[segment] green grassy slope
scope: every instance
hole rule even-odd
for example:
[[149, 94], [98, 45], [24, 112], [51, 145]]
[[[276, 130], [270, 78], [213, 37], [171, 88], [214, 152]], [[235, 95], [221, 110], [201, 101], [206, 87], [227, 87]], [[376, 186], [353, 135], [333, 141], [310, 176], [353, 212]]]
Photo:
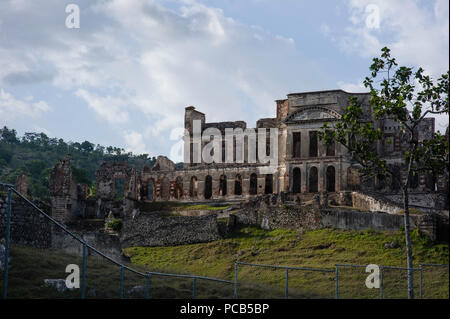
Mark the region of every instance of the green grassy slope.
[[[308, 232], [299, 237], [296, 231], [280, 230], [267, 231], [253, 227], [244, 227], [235, 231], [230, 238], [210, 243], [168, 247], [135, 247], [124, 249], [134, 263], [151, 269], [172, 272], [189, 273], [234, 280], [234, 263], [236, 259], [242, 262], [300, 267], [335, 269], [335, 264], [358, 264], [362, 265], [373, 264], [405, 267], [406, 262], [405, 253], [404, 236], [402, 232], [347, 231], [327, 229]], [[310, 297], [327, 298], [334, 297], [334, 274], [318, 273], [303, 271], [292, 271], [289, 276], [289, 289], [291, 297]], [[239, 266], [238, 279], [242, 284], [242, 297], [253, 297], [251, 290], [253, 284], [257, 284], [267, 291], [267, 297], [284, 297], [285, 270], [271, 270], [245, 266]], [[340, 271], [339, 289], [342, 297], [353, 298], [369, 298], [378, 296], [379, 289], [369, 289], [365, 287], [365, 280], [368, 275], [363, 268], [345, 268]], [[415, 266], [421, 263], [439, 263], [448, 264], [448, 243], [433, 243], [425, 237], [421, 237], [416, 231], [412, 233]], [[424, 273], [424, 297], [435, 298], [448, 297], [448, 268], [425, 268]], [[406, 271], [395, 270], [384, 270], [384, 297], [397, 298], [406, 298]], [[385, 248], [384, 243], [395, 242], [399, 248]], [[415, 279], [418, 295], [419, 272]]]
[[[296, 231], [282, 230], [267, 231], [254, 227], [237, 228], [230, 237], [216, 242], [169, 247], [133, 247], [125, 249], [125, 253], [131, 257], [132, 267], [142, 271], [146, 270], [201, 275], [234, 281], [234, 261], [287, 266], [335, 269], [336, 263], [365, 265], [369, 264], [405, 266], [405, 250], [402, 232], [345, 231], [328, 229], [306, 232], [300, 238]], [[59, 293], [43, 284], [44, 279], [66, 279], [65, 266], [73, 263], [81, 266], [81, 258], [66, 253], [25, 247], [12, 246], [8, 294], [9, 298], [80, 298], [80, 290]], [[239, 298], [284, 298], [286, 272], [282, 269], [272, 270], [241, 265], [238, 269]], [[335, 298], [335, 271], [329, 273], [293, 270], [289, 272], [289, 298]], [[119, 298], [119, 268], [109, 262], [89, 256], [87, 264], [86, 293], [88, 298]], [[380, 289], [366, 289], [365, 280], [368, 275], [363, 268], [339, 268], [339, 298], [379, 298]], [[192, 298], [193, 279], [151, 276], [151, 298]], [[449, 252], [448, 243], [434, 243], [413, 231], [412, 235], [415, 266], [421, 263], [448, 263]], [[448, 268], [426, 267], [423, 272], [423, 298], [449, 298]], [[406, 271], [383, 270], [384, 298], [407, 298]], [[233, 285], [197, 280], [197, 298], [233, 298]], [[143, 292], [134, 294], [128, 291], [135, 286], [145, 286], [145, 279], [125, 271], [124, 298], [143, 298]], [[416, 296], [419, 295], [419, 272], [415, 276]], [[396, 242], [399, 248], [385, 248], [384, 243]], [[0, 285], [4, 276], [0, 271]]]

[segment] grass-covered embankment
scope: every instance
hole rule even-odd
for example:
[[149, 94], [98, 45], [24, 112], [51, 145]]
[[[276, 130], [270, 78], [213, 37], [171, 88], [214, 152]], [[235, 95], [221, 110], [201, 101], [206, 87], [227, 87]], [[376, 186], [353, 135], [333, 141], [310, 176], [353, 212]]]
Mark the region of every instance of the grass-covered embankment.
[[[168, 247], [132, 247], [124, 250], [130, 256], [133, 263], [155, 270], [188, 273], [234, 280], [234, 263], [236, 259], [243, 262], [300, 267], [335, 269], [335, 264], [355, 264], [364, 265], [371, 264], [406, 267], [404, 232], [349, 231], [326, 229], [307, 232], [299, 237], [296, 231], [284, 230], [267, 231], [254, 227], [243, 227], [235, 231], [230, 238], [210, 243]], [[261, 297], [261, 288], [265, 297], [281, 298], [284, 294], [285, 271], [243, 266], [239, 266], [238, 279], [241, 284], [242, 297]], [[335, 288], [334, 273], [325, 273], [302, 271], [290, 271], [289, 276], [289, 289], [291, 297], [307, 297], [330, 298], [334, 297]], [[367, 298], [378, 297], [380, 289], [367, 289], [364, 282], [368, 275], [363, 268], [342, 268], [339, 272], [339, 288], [341, 297], [350, 298]], [[448, 243], [435, 243], [414, 231], [412, 235], [414, 260], [416, 267], [421, 263], [431, 263], [448, 264]], [[433, 298], [448, 298], [448, 269], [444, 268], [426, 267], [423, 273], [423, 289], [424, 297]], [[405, 275], [407, 271], [384, 269], [384, 297], [389, 298], [407, 298]], [[419, 292], [419, 272], [415, 277], [417, 296]], [[397, 248], [386, 248], [384, 244], [393, 242]]]
[[[326, 229], [307, 232], [300, 236], [295, 231], [285, 230], [266, 231], [255, 227], [243, 227], [235, 230], [230, 237], [216, 242], [168, 247], [133, 247], [125, 249], [125, 253], [131, 257], [132, 267], [142, 271], [146, 270], [197, 275], [234, 280], [234, 261], [285, 266], [335, 269], [335, 264], [345, 264], [406, 266], [404, 236], [402, 232], [349, 231]], [[11, 263], [8, 294], [9, 298], [80, 298], [80, 290], [60, 294], [53, 288], [45, 287], [43, 279], [63, 279], [67, 277], [65, 269], [68, 264], [77, 264], [81, 267], [81, 258], [64, 253], [27, 247], [13, 246], [11, 250]], [[286, 272], [282, 269], [275, 270], [245, 266], [238, 266], [239, 298], [284, 298]], [[335, 272], [326, 273], [292, 270], [289, 274], [289, 297], [294, 298], [335, 298]], [[90, 256], [87, 263], [86, 291], [88, 298], [119, 298], [119, 267], [105, 260], [101, 261]], [[368, 275], [363, 268], [339, 268], [339, 297], [344, 298], [378, 298], [380, 289], [366, 289], [365, 280]], [[193, 285], [192, 279], [151, 276], [151, 298], [191, 298]], [[415, 266], [421, 263], [448, 263], [449, 252], [448, 243], [434, 243], [414, 231], [412, 235]], [[428, 298], [449, 298], [448, 268], [425, 267], [423, 273], [423, 297]], [[406, 274], [404, 270], [383, 270], [384, 298], [407, 298]], [[233, 285], [197, 280], [197, 298], [233, 298]], [[143, 297], [143, 293], [128, 293], [133, 286], [145, 286], [145, 280], [125, 270], [124, 297]], [[419, 272], [415, 275], [416, 297], [419, 295]], [[395, 248], [386, 248], [384, 243], [393, 243]], [[4, 276], [0, 271], [0, 286]]]

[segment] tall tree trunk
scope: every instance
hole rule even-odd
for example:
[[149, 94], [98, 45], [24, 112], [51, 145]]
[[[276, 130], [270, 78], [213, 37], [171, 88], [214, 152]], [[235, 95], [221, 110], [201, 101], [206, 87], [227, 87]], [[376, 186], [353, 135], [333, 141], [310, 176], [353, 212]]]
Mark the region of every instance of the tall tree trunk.
[[414, 277], [413, 266], [412, 247], [411, 243], [410, 232], [409, 206], [409, 204], [407, 185], [403, 191], [404, 209], [405, 233], [406, 246], [407, 260], [407, 265], [408, 271], [407, 269], [408, 292], [408, 299], [414, 299], [414, 282], [413, 275]]

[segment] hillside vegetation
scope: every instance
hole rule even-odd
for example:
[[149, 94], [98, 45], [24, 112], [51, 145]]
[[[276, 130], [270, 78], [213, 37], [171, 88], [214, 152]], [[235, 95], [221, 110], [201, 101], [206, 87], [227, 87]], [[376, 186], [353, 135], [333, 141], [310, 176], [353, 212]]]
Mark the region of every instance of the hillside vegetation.
[[[349, 231], [328, 229], [307, 232], [300, 236], [295, 231], [281, 230], [268, 231], [253, 227], [243, 227], [237, 229], [229, 238], [209, 243], [167, 247], [126, 247], [125, 252], [131, 259], [130, 266], [141, 271], [158, 271], [168, 273], [193, 274], [234, 281], [235, 260], [248, 263], [328, 269], [332, 272], [317, 272], [294, 270], [289, 271], [289, 298], [335, 298], [335, 264], [345, 264], [405, 266], [405, 250], [402, 232]], [[44, 279], [66, 279], [65, 266], [74, 263], [81, 266], [81, 258], [66, 253], [25, 247], [13, 246], [11, 252], [12, 261], [10, 270], [8, 296], [12, 298], [77, 298], [81, 296], [79, 290], [60, 293], [53, 288], [44, 286]], [[240, 265], [238, 269], [238, 298], [284, 298], [286, 273], [284, 269], [268, 269]], [[119, 298], [119, 267], [107, 261], [90, 256], [87, 263], [86, 293], [88, 298]], [[339, 268], [339, 298], [379, 298], [380, 289], [366, 289], [365, 280], [368, 275], [363, 268]], [[193, 298], [193, 280], [189, 278], [175, 278], [152, 275], [150, 298]], [[412, 235], [415, 266], [421, 263], [448, 264], [449, 252], [448, 243], [434, 243], [414, 231]], [[423, 298], [449, 298], [449, 273], [446, 267], [423, 267]], [[406, 270], [383, 270], [383, 298], [407, 298]], [[197, 298], [233, 298], [234, 285], [202, 280], [197, 280]], [[133, 287], [145, 287], [145, 279], [125, 270], [124, 277], [124, 298], [144, 298], [143, 290], [133, 293]], [[420, 272], [415, 272], [416, 297], [419, 297]], [[387, 242], [396, 248], [384, 247]], [[0, 271], [0, 285], [3, 278]]]
[[61, 139], [48, 137], [46, 134], [30, 132], [21, 137], [19, 137], [14, 129], [9, 129], [5, 126], [4, 128], [0, 128], [0, 181], [14, 184], [18, 175], [23, 172], [27, 174], [29, 187], [31, 194], [34, 198], [46, 199], [49, 195], [48, 190], [48, 184], [51, 170], [56, 163], [69, 153], [71, 154], [72, 173], [75, 180], [80, 183], [84, 183], [93, 186], [95, 179], [95, 172], [104, 161], [125, 161], [139, 170], [145, 165], [152, 167], [156, 161], [155, 157], [151, 157], [147, 154], [135, 155], [120, 148], [109, 146], [96, 145], [88, 141], [81, 142], [68, 142]]
[[[306, 232], [300, 237], [296, 231], [280, 230], [267, 231], [254, 227], [243, 227], [235, 231], [230, 238], [209, 243], [167, 247], [133, 247], [125, 249], [125, 253], [130, 256], [133, 263], [154, 270], [178, 273], [188, 273], [226, 279], [234, 281], [234, 260], [249, 263], [325, 269], [335, 269], [335, 264], [354, 264], [365, 265], [372, 264], [405, 267], [405, 248], [403, 232], [350, 231], [327, 229]], [[243, 265], [238, 267], [238, 274], [240, 297], [261, 297], [260, 292], [265, 291], [264, 297], [275, 298], [283, 298], [285, 290], [285, 270], [252, 267]], [[289, 297], [333, 298], [335, 291], [334, 272], [328, 273], [292, 270], [289, 275]], [[367, 289], [364, 282], [368, 275], [363, 268], [340, 268], [339, 273], [339, 284], [340, 296], [344, 298], [378, 298], [379, 289]], [[448, 264], [449, 252], [448, 243], [435, 243], [413, 231], [413, 241], [414, 260], [417, 267], [422, 263]], [[423, 272], [424, 298], [448, 298], [448, 268], [426, 267]], [[406, 271], [384, 269], [384, 297], [389, 298], [407, 298]], [[418, 271], [415, 278], [418, 296], [420, 277]], [[387, 248], [384, 244], [393, 244], [394, 248]]]

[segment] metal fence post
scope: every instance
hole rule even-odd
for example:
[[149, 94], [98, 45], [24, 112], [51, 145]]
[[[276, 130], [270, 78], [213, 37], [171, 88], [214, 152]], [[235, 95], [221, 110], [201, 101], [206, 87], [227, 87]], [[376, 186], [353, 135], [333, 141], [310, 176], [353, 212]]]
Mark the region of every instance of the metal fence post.
[[286, 276], [285, 291], [285, 299], [288, 299], [288, 268], [286, 268]]
[[81, 299], [85, 299], [85, 288], [86, 270], [86, 260], [87, 250], [86, 243], [83, 243], [83, 255], [82, 266], [82, 270], [81, 289]]
[[123, 283], [124, 269], [122, 265], [120, 267], [120, 299], [123, 299], [123, 288], [124, 290]]
[[338, 265], [336, 265], [335, 272], [335, 299], [338, 299], [339, 294], [338, 293]]
[[380, 269], [380, 299], [383, 299], [383, 267], [381, 264]]
[[424, 298], [423, 297], [423, 271], [422, 264], [419, 265], [420, 273], [420, 286], [419, 291], [420, 299]]
[[235, 274], [234, 291], [234, 299], [237, 299], [238, 297], [238, 286], [237, 288], [238, 282], [238, 262], [235, 262]]
[[148, 299], [150, 298], [150, 273], [147, 273], [146, 276], [146, 292], [145, 296], [147, 300]]
[[197, 289], [197, 277], [194, 277], [193, 280], [193, 299], [196, 299]]
[[3, 299], [7, 299], [7, 295], [8, 273], [9, 252], [10, 244], [10, 233], [11, 211], [12, 190], [10, 187], [8, 190], [8, 197], [7, 218], [6, 222], [5, 239], [5, 244], [4, 265], [4, 274], [3, 295]]

